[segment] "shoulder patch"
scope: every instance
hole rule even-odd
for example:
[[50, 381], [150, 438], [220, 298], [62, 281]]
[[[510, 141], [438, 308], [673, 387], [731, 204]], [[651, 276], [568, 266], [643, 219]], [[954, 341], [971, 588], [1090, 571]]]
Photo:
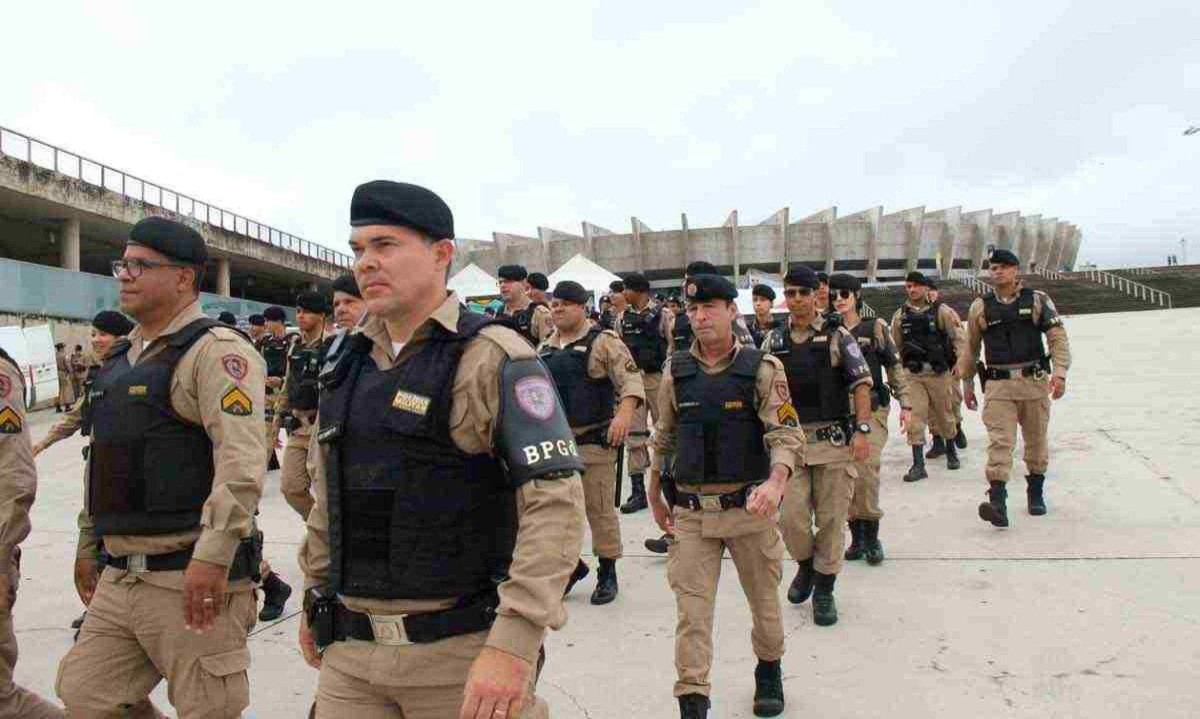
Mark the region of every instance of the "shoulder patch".
[[244, 379], [248, 371], [248, 362], [246, 358], [236, 354], [226, 354], [221, 359], [222, 365], [228, 375], [236, 381]]
[[221, 398], [221, 410], [226, 413], [236, 416], [248, 416], [252, 414], [253, 410], [253, 405], [251, 399], [241, 388], [234, 386], [229, 389]]
[[512, 359], [522, 359], [536, 357], [536, 350], [515, 330], [502, 325], [490, 325], [479, 330], [477, 337], [485, 339], [498, 346]]
[[12, 381], [5, 375], [0, 373], [0, 399], [7, 399], [12, 389]]
[[22, 420], [19, 414], [10, 406], [4, 406], [0, 411], [0, 434], [17, 434], [21, 433], [23, 426]]
[[557, 394], [549, 379], [543, 376], [534, 375], [522, 378], [517, 381], [514, 387], [515, 398], [518, 405], [525, 413], [538, 420], [543, 421], [548, 419], [554, 414], [557, 401]]

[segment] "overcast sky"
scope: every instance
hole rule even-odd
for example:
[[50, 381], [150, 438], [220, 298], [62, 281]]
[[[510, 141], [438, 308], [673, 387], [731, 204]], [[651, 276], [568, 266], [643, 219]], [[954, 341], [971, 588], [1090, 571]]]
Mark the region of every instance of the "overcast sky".
[[1102, 0], [989, 3], [803, 2], [553, 2], [320, 4], [322, 15], [295, 3], [20, 3], [1, 12], [5, 41], [0, 124], [345, 252], [349, 197], [358, 182], [382, 177], [425, 184], [443, 196], [454, 210], [459, 237], [490, 238], [492, 230], [533, 235], [540, 224], [579, 234], [581, 219], [627, 233], [632, 214], [656, 230], [677, 227], [684, 211], [693, 227], [719, 225], [733, 208], [748, 225], [788, 205], [794, 220], [834, 204], [842, 216], [881, 203], [887, 212], [913, 207], [1015, 210], [1077, 222], [1086, 238], [1079, 258], [1105, 265], [1163, 263], [1183, 235], [1192, 238], [1191, 262], [1200, 261], [1200, 135], [1182, 136], [1187, 126], [1200, 124], [1200, 3]]

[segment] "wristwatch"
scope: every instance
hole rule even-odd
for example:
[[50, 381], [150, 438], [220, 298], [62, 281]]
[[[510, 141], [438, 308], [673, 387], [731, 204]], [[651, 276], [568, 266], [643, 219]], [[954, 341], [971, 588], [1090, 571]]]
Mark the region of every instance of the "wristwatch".
[[856, 425], [856, 431], [865, 434], [871, 434], [871, 426], [869, 423], [863, 422]]

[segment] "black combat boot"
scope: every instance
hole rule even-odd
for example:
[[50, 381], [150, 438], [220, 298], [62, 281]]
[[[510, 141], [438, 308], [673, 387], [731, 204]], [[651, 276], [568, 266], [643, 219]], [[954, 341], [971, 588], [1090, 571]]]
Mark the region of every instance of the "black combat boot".
[[995, 527], [1008, 527], [1009, 523], [1006, 506], [1007, 490], [1004, 482], [994, 481], [989, 481], [990, 486], [988, 492], [989, 501], [979, 505], [978, 512], [981, 519], [991, 522]]
[[836, 604], [833, 593], [837, 574], [823, 574], [815, 571], [815, 578], [813, 596], [813, 621], [819, 626], [830, 626], [837, 623], [838, 619]]
[[941, 436], [935, 435], [934, 434], [931, 448], [925, 455], [925, 459], [934, 459], [943, 456], [946, 452], [946, 446], [947, 444]]
[[286, 602], [292, 592], [292, 587], [282, 580], [273, 570], [262, 582], [263, 596], [263, 606], [259, 614], [259, 621], [273, 621], [282, 616]]
[[844, 559], [850, 561], [858, 560], [863, 558], [865, 549], [863, 542], [863, 530], [864, 520], [850, 519], [848, 523], [852, 539], [851, 543], [844, 553]]
[[947, 468], [950, 470], [956, 470], [960, 468], [961, 464], [957, 452], [957, 448], [953, 441], [949, 441], [945, 443], [945, 447], [947, 460]]
[[564, 597], [569, 594], [575, 584], [589, 574], [589, 567], [580, 559], [577, 564], [570, 577], [564, 591]]
[[961, 422], [956, 424], [957, 432], [953, 440], [955, 445], [958, 449], [967, 449], [968, 443], [962, 428]]
[[790, 603], [800, 604], [806, 601], [813, 592], [814, 581], [813, 558], [798, 561], [798, 570], [788, 589], [787, 598]]
[[620, 511], [624, 514], [635, 513], [648, 507], [644, 484], [643, 474], [630, 474], [631, 492], [627, 501], [620, 507]]
[[615, 559], [600, 558], [596, 586], [589, 602], [594, 605], [602, 605], [612, 602], [618, 594], [618, 584]]
[[1047, 514], [1047, 509], [1043, 494], [1043, 487], [1045, 479], [1044, 474], [1031, 474], [1026, 476], [1027, 484], [1027, 491], [1028, 511], [1030, 515], [1039, 516]]
[[783, 712], [785, 705], [782, 683], [781, 666], [781, 660], [769, 661], [759, 660], [755, 670], [755, 682], [756, 686], [753, 705], [753, 714], [758, 717], [772, 717], [777, 716]]
[[873, 566], [881, 564], [885, 557], [882, 545], [878, 538], [879, 524], [879, 520], [861, 520], [864, 526], [863, 533], [864, 534], [863, 541], [865, 549], [865, 556], [867, 563]]
[[681, 719], [706, 719], [709, 706], [710, 706], [709, 700], [706, 696], [696, 693], [690, 693], [678, 697]]
[[657, 538], [652, 538], [644, 540], [644, 545], [648, 550], [658, 554], [667, 554], [671, 545], [676, 541], [673, 535], [665, 533]]
[[928, 477], [925, 467], [925, 459], [922, 445], [912, 445], [913, 464], [903, 478], [904, 482], [914, 482], [924, 479]]

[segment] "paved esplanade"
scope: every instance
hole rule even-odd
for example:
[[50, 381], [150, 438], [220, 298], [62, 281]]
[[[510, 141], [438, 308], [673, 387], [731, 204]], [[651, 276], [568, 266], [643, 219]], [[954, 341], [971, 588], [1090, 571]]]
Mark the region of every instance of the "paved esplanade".
[[[884, 453], [882, 495], [888, 560], [878, 568], [849, 562], [837, 595], [842, 621], [832, 629], [812, 626], [809, 606], [784, 606], [789, 649], [783, 663], [788, 716], [865, 717], [1195, 716], [1200, 694], [1195, 668], [1200, 664], [1200, 472], [1200, 387], [1190, 360], [1200, 352], [1200, 309], [1068, 317], [1075, 361], [1066, 397], [1053, 408], [1047, 493], [1050, 515], [1033, 519], [1025, 511], [1023, 468], [1018, 460], [1010, 503], [1011, 529], [1001, 531], [979, 520], [975, 511], [987, 488], [983, 477], [985, 434], [978, 413], [966, 412], [969, 446], [958, 473], [935, 468], [929, 479], [908, 486], [899, 480], [910, 460], [893, 419], [892, 440]], [[538, 689], [558, 719], [618, 719], [678, 716], [672, 696], [674, 599], [665, 579], [666, 560], [643, 550], [641, 539], [658, 534], [647, 511], [624, 519], [625, 555], [618, 601], [598, 608], [587, 603], [595, 577], [585, 578], [568, 599], [570, 619], [565, 631], [548, 635], [549, 662]], [[68, 624], [80, 611], [70, 575], [75, 544], [74, 518], [81, 500], [79, 437], [59, 443], [39, 457], [40, 485], [31, 534], [23, 547], [23, 580], [15, 615], [21, 654], [16, 680], [51, 698], [56, 667], [72, 639]], [[298, 594], [280, 623], [258, 626], [250, 638], [252, 705], [247, 717], [303, 717], [310, 703], [318, 674], [303, 663], [296, 645]], [[727, 557], [718, 600], [712, 717], [749, 717], [753, 686], [748, 610]], [[290, 581], [301, 582], [294, 555], [303, 530], [278, 491], [278, 472], [271, 472], [261, 507], [271, 563]], [[56, 415], [44, 412], [34, 415], [34, 441], [43, 436]], [[162, 684], [154, 701], [169, 710]]]

